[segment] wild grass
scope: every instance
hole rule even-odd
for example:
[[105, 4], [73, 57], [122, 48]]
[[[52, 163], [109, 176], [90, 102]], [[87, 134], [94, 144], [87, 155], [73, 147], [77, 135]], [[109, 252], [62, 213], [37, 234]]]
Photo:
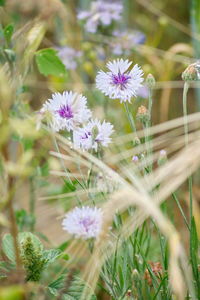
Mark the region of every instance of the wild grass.
[[[84, 35], [76, 19], [76, 3], [57, 0], [51, 3], [44, 1], [36, 2], [36, 17], [31, 1], [21, 20], [16, 22], [16, 29], [10, 42], [1, 46], [0, 91], [0, 128], [1, 132], [0, 147], [0, 231], [1, 237], [0, 260], [0, 300], [17, 299], [73, 300], [106, 299], [122, 300], [135, 299], [142, 300], [167, 299], [198, 299], [200, 295], [200, 283], [198, 253], [198, 244], [200, 232], [198, 191], [200, 159], [200, 114], [194, 105], [189, 102], [195, 99], [194, 90], [200, 86], [198, 81], [189, 82], [189, 86], [181, 80], [181, 74], [186, 66], [195, 62], [194, 49], [185, 36], [193, 37], [196, 43], [199, 39], [197, 4], [193, 0], [191, 17], [193, 26], [192, 34], [186, 24], [181, 24], [152, 3], [142, 0], [136, 2], [150, 13], [164, 20], [174, 28], [183, 34], [183, 42], [177, 37], [178, 42], [162, 47], [162, 25], [154, 40], [149, 37], [147, 44], [136, 46], [131, 54], [130, 59], [138, 60], [144, 67], [145, 77], [150, 71], [157, 79], [152, 90], [153, 100], [151, 119], [146, 123], [136, 120], [136, 111], [141, 101], [137, 100], [125, 108], [116, 100], [109, 100], [98, 94], [94, 85], [95, 72], [105, 64], [94, 53], [102, 43], [106, 53], [106, 62], [109, 58], [109, 46], [114, 39], [102, 32], [90, 37]], [[38, 111], [43, 101], [49, 98], [51, 92], [59, 91], [69, 89], [87, 94], [90, 104], [96, 115], [113, 121], [116, 129], [109, 148], [98, 153], [75, 149], [67, 134], [54, 133], [43, 121]], [[44, 79], [36, 67], [35, 57], [40, 49], [55, 46], [59, 40], [66, 42], [66, 35], [68, 44], [76, 48], [81, 46], [84, 56], [79, 69], [70, 71], [61, 77], [50, 74]], [[77, 206], [81, 207], [86, 205], [101, 207], [103, 214], [103, 224], [101, 232], [96, 240], [87, 241], [73, 238], [60, 229], [64, 214]], [[14, 1], [6, 7], [0, 7], [1, 31], [12, 19]], [[34, 282], [27, 281], [27, 270], [35, 272], [36, 264], [31, 265], [31, 261], [36, 259], [41, 268], [37, 274], [40, 279]], [[29, 254], [29, 259], [22, 257], [25, 245], [29, 251], [26, 231], [34, 243]], [[151, 110], [151, 103], [148, 99], [143, 101]], [[140, 157], [136, 163], [131, 160], [133, 156]], [[161, 157], [161, 150], [166, 150], [166, 157]], [[131, 3], [125, 1], [126, 11]], [[85, 1], [80, 1], [81, 7], [86, 6]], [[22, 8], [20, 4], [17, 8], [17, 15]], [[59, 224], [57, 233], [52, 229]], [[136, 137], [140, 139], [141, 143], [136, 143]], [[184, 102], [182, 107], [182, 92]]]

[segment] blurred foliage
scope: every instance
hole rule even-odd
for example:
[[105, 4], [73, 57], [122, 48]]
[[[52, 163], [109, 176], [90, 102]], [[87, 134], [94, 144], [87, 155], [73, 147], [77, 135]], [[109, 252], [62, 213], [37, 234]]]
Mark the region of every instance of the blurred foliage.
[[[76, 14], [81, 9], [88, 10], [91, 0], [58, 0], [12, 1], [0, 0], [0, 130], [1, 134], [0, 145], [0, 225], [3, 233], [10, 230], [11, 234], [5, 234], [2, 242], [0, 268], [3, 285], [0, 289], [0, 300], [22, 300], [28, 297], [32, 298], [46, 295], [46, 299], [78, 300], [84, 289], [90, 290], [79, 277], [83, 261], [71, 271], [64, 263], [69, 259], [68, 250], [71, 240], [64, 241], [59, 247], [42, 232], [37, 232], [37, 218], [43, 219], [43, 211], [36, 215], [37, 194], [46, 195], [49, 206], [56, 204], [62, 213], [74, 206], [74, 202], [81, 203], [77, 195], [83, 186], [90, 187], [90, 172], [87, 182], [80, 184], [79, 180], [60, 177], [56, 179], [51, 177], [51, 170], [61, 173], [62, 167], [59, 160], [49, 156], [49, 150], [55, 147], [52, 134], [47, 131], [39, 110], [42, 104], [54, 91], [72, 90], [84, 93], [95, 116], [101, 119], [109, 118], [119, 135], [130, 132], [131, 128], [125, 118], [120, 102], [105, 99], [103, 95], [95, 89], [95, 77], [98, 70], [105, 67], [106, 62], [117, 57], [114, 52], [117, 40], [112, 34], [115, 27], [101, 28], [95, 35], [85, 32], [82, 22], [77, 20]], [[122, 54], [121, 56], [141, 65], [146, 76], [151, 72], [157, 81], [153, 89], [153, 125], [182, 115], [181, 101], [183, 84], [180, 73], [200, 54], [200, 4], [199, 0], [185, 1], [171, 1], [123, 0], [124, 11], [122, 20], [117, 25], [117, 29], [139, 30], [147, 37], [144, 44], [132, 46], [128, 55]], [[105, 263], [97, 291], [99, 299], [111, 295], [112, 299], [170, 299], [174, 297], [169, 286], [168, 269], [168, 260], [169, 252], [167, 241], [153, 222], [147, 222], [130, 237]], [[192, 220], [190, 252], [196, 290], [199, 294], [198, 285], [199, 275], [197, 265], [198, 239], [195, 219]], [[82, 54], [76, 58], [76, 68], [68, 69], [59, 55], [58, 47], [69, 46]], [[141, 103], [147, 104], [147, 97], [139, 97], [132, 103], [131, 111], [134, 118]], [[196, 98], [192, 90], [189, 95], [190, 100], [189, 113], [197, 111]], [[151, 263], [160, 261], [163, 269], [161, 273], [155, 273]], [[19, 243], [19, 256], [23, 270], [18, 269], [16, 257], [16, 242]], [[123, 214], [122, 219], [117, 215], [112, 227], [117, 228], [127, 216]], [[105, 201], [105, 196], [101, 191], [95, 194], [95, 201]], [[168, 208], [168, 213], [176, 220], [173, 206]], [[43, 227], [54, 226], [54, 220], [49, 220], [50, 224], [45, 224], [45, 218]], [[40, 282], [32, 287], [24, 281]], [[46, 250], [37, 236], [51, 249]], [[138, 130], [144, 125], [138, 122]], [[162, 209], [166, 213], [167, 207], [163, 205]], [[94, 294], [90, 299], [97, 299]], [[188, 27], [191, 22], [191, 31]], [[74, 59], [69, 57], [70, 62]]]

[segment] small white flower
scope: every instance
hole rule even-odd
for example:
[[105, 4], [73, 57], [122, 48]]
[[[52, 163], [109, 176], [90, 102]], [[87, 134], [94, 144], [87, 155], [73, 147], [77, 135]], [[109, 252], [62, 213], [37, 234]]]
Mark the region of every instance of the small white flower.
[[102, 124], [99, 120], [95, 119], [96, 120], [91, 120], [85, 127], [81, 128], [78, 129], [73, 132], [73, 139], [74, 147], [76, 148], [80, 148], [84, 150], [95, 149], [96, 152], [99, 144], [100, 145], [106, 148], [111, 141], [110, 135], [113, 133], [113, 125], [112, 125], [108, 122], [103, 121], [103, 123]]
[[77, 207], [70, 212], [66, 214], [62, 224], [63, 229], [76, 236], [77, 238], [81, 238], [86, 239], [99, 237], [98, 236], [101, 230], [102, 224], [102, 211], [100, 208], [94, 207], [84, 206], [80, 208], [78, 207]]
[[142, 76], [143, 72], [137, 64], [133, 66], [133, 68], [128, 71], [132, 63], [131, 61], [121, 59], [117, 59], [112, 62], [107, 63], [107, 67], [109, 70], [109, 72], [99, 71], [96, 78], [96, 84], [97, 88], [101, 90], [104, 94], [112, 99], [120, 99], [120, 102], [130, 101], [132, 97], [136, 97], [139, 89], [142, 85], [141, 84], [144, 80]]
[[48, 99], [43, 105], [42, 109], [39, 111], [44, 114], [49, 114], [49, 121], [50, 125], [54, 131], [57, 131], [65, 129], [69, 131], [76, 129], [76, 127], [88, 121], [91, 116], [91, 111], [87, 107], [87, 99], [83, 95], [71, 92], [66, 91], [62, 93], [64, 94], [56, 93], [52, 95], [52, 99]]

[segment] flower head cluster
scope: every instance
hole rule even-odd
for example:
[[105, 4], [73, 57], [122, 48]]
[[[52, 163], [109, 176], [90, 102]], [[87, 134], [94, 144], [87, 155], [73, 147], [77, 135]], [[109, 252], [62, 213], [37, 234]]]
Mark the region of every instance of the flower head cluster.
[[77, 60], [80, 56], [81, 58], [82, 52], [80, 51], [78, 51], [73, 48], [65, 46], [63, 47], [57, 47], [56, 50], [58, 51], [58, 55], [63, 63], [65, 65], [66, 69], [72, 69], [72, 70], [76, 69], [77, 65]]
[[97, 238], [101, 230], [102, 224], [102, 212], [100, 208], [94, 207], [90, 207], [86, 206], [84, 207], [80, 207], [82, 208], [77, 207], [70, 212], [66, 214], [64, 219], [62, 223], [63, 229], [67, 231], [71, 234], [76, 236], [78, 238], [88, 239], [91, 238]]
[[96, 0], [98, 1], [94, 1], [91, 3], [91, 7], [89, 11], [81, 11], [78, 15], [78, 19], [81, 20], [85, 20], [86, 22], [85, 27], [86, 31], [93, 33], [97, 31], [98, 26], [102, 25], [105, 26], [109, 26], [112, 22], [114, 20], [119, 20], [121, 17], [122, 12], [123, 8], [122, 4], [115, 2], [109, 3], [109, 1], [101, 0]]
[[129, 101], [130, 103], [131, 98], [137, 96], [137, 92], [142, 85], [141, 84], [143, 81], [143, 72], [140, 67], [136, 64], [131, 69], [132, 62], [127, 60], [118, 59], [111, 62], [107, 63], [108, 72], [99, 71], [96, 78], [96, 84], [97, 88], [101, 90], [104, 94], [112, 99], [120, 99], [121, 102]]
[[54, 131], [64, 130], [70, 131], [75, 129], [82, 124], [89, 120], [91, 116], [91, 111], [87, 107], [87, 99], [83, 95], [71, 92], [66, 91], [62, 93], [64, 94], [56, 93], [52, 95], [52, 99], [48, 99], [44, 104], [40, 112], [44, 114], [44, 113], [48, 113], [49, 117], [49, 121], [51, 126]]
[[88, 122], [88, 124], [84, 127], [74, 131], [73, 135], [74, 147], [76, 148], [80, 148], [84, 150], [95, 149], [96, 152], [99, 144], [100, 145], [104, 147], [107, 147], [111, 140], [110, 136], [113, 132], [113, 125], [112, 125], [108, 122], [103, 121], [102, 124], [99, 120], [95, 119]]
[[112, 53], [115, 55], [122, 55], [122, 54], [126, 55], [130, 55], [131, 53], [131, 49], [135, 47], [137, 45], [143, 44], [144, 43], [146, 38], [144, 34], [145, 33], [143, 33], [139, 31], [133, 31], [129, 32], [125, 31], [114, 31], [113, 34], [116, 39], [114, 41], [111, 45]]

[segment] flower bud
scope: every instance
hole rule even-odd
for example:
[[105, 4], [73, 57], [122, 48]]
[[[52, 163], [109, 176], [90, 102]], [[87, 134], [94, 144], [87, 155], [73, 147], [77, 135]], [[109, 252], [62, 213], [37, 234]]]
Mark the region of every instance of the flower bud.
[[132, 272], [132, 276], [135, 277], [139, 277], [139, 273], [137, 269], [133, 269]]
[[154, 76], [152, 74], [148, 74], [146, 79], [146, 83], [147, 87], [152, 88], [154, 87], [156, 82]]
[[195, 81], [200, 80], [200, 61], [197, 61], [196, 63], [189, 65], [186, 69], [182, 74], [182, 79], [185, 81]]
[[150, 118], [148, 110], [145, 106], [141, 105], [138, 109], [137, 113], [136, 118], [142, 122], [144, 122], [144, 123], [150, 120]]

